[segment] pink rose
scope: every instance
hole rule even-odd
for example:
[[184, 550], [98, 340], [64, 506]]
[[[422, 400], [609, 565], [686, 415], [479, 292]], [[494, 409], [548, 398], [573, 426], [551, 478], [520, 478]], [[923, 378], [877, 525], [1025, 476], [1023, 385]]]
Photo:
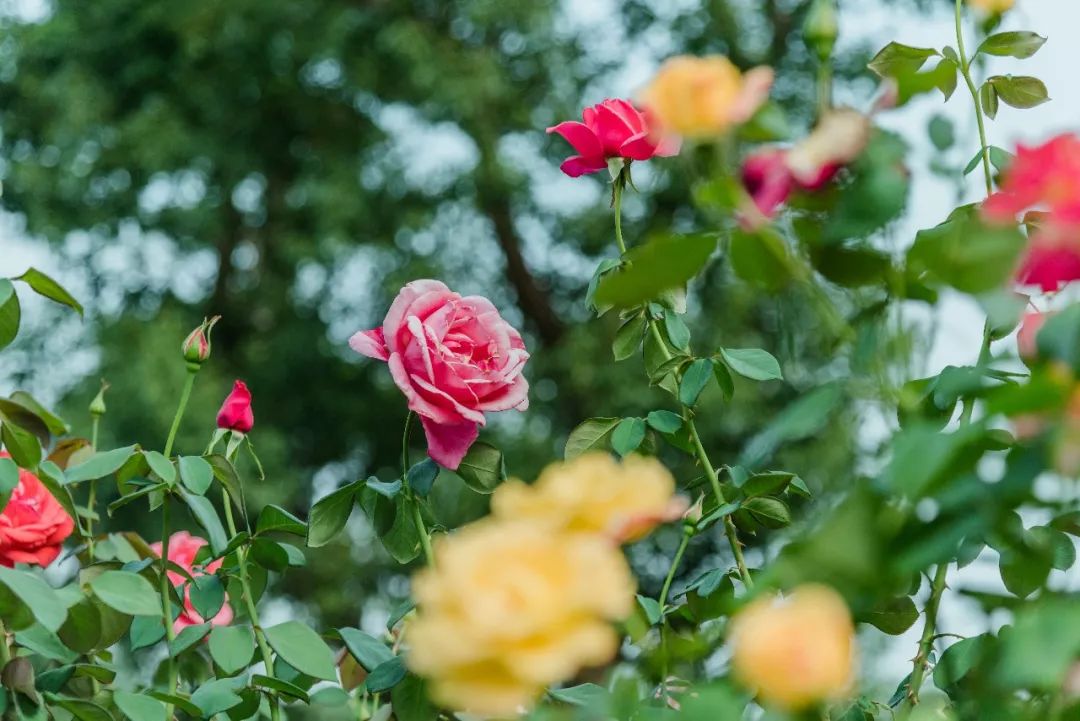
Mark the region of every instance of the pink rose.
[[253, 428], [254, 422], [252, 407], [252, 396], [244, 381], [236, 380], [233, 389], [222, 405], [217, 417], [217, 425], [219, 429], [231, 430], [246, 434]]
[[[18, 563], [47, 566], [59, 555], [63, 542], [73, 531], [75, 522], [33, 473], [20, 468], [18, 485], [14, 489], [6, 506], [0, 514], [0, 565], [11, 567]], [[8, 453], [0, 451], [0, 458], [10, 458]]]
[[[222, 559], [215, 560], [204, 568], [196, 569], [194, 565], [195, 558], [200, 549], [208, 543], [203, 539], [193, 536], [184, 530], [171, 535], [169, 543], [169, 560], [184, 569], [195, 578], [205, 575], [212, 575], [222, 566]], [[167, 574], [170, 583], [174, 586], [187, 582], [184, 593], [184, 607], [174, 622], [174, 633], [178, 633], [185, 627], [202, 624], [206, 621], [194, 608], [190, 600], [190, 582], [181, 574], [170, 569]], [[233, 612], [227, 601], [210, 621], [211, 625], [220, 626], [227, 625], [233, 620]], [[160, 557], [162, 544], [158, 542], [151, 545], [151, 549]]]
[[587, 108], [583, 112], [583, 122], [566, 121], [547, 129], [547, 133], [557, 133], [570, 143], [578, 154], [567, 159], [561, 166], [562, 171], [571, 177], [578, 177], [584, 174], [597, 172], [607, 168], [607, 160], [611, 158], [622, 158], [626, 160], [647, 160], [655, 156], [665, 157], [678, 154], [678, 141], [660, 139], [655, 125], [646, 114], [625, 99], [608, 99], [597, 105]]
[[359, 354], [387, 362], [393, 379], [408, 400], [408, 407], [421, 417], [431, 458], [447, 468], [455, 471], [485, 423], [485, 411], [526, 410], [528, 406], [528, 384], [521, 372], [529, 356], [519, 333], [504, 320], [489, 300], [476, 296], [462, 297], [437, 280], [416, 280], [403, 287], [389, 309], [381, 328], [356, 333], [348, 343]]

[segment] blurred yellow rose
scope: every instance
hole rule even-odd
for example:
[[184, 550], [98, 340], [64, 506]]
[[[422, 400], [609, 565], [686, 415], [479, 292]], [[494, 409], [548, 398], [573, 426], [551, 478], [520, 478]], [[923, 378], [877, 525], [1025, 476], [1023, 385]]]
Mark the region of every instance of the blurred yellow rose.
[[969, 5], [988, 14], [1001, 14], [1011, 9], [1015, 5], [1015, 0], [968, 0]]
[[603, 538], [586, 534], [552, 534], [548, 527], [528, 522], [506, 522], [487, 518], [437, 541], [435, 567], [420, 571], [414, 578], [413, 591], [419, 610], [406, 629], [409, 668], [429, 679], [432, 697], [447, 708], [489, 716], [509, 717], [530, 706], [548, 685], [573, 677], [581, 668], [607, 663], [618, 650], [619, 637], [610, 623], [629, 616], [634, 606], [635, 582], [620, 551]]
[[850, 691], [853, 681], [855, 654], [853, 621], [844, 600], [833, 589], [818, 585], [806, 585], [797, 588], [785, 598], [765, 597], [755, 600], [736, 615], [732, 622], [730, 637], [733, 647], [732, 669], [743, 684], [756, 690], [763, 704], [787, 710], [802, 710], [820, 702], [841, 697]]
[[600, 534], [621, 542], [631, 541], [642, 537], [660, 523], [680, 518], [687, 508], [687, 500], [675, 494], [675, 481], [666, 468], [656, 459], [632, 455], [619, 462], [606, 453], [588, 453], [570, 461], [549, 465], [532, 486], [515, 479], [500, 486], [492, 497], [492, 511], [495, 516], [508, 520], [530, 519], [559, 530]]
[[766, 100], [775, 75], [770, 67], [755, 68], [744, 75], [726, 56], [716, 55], [706, 57], [678, 56], [665, 62], [641, 96], [641, 101], [665, 132], [692, 139], [705, 139], [722, 135], [733, 126], [747, 121]]

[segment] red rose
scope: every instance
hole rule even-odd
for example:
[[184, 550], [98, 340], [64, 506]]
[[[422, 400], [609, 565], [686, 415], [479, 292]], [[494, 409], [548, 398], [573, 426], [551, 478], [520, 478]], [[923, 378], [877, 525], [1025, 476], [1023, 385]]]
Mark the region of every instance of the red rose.
[[621, 99], [608, 99], [597, 105], [584, 109], [583, 122], [566, 121], [547, 129], [547, 133], [558, 133], [579, 153], [567, 159], [560, 167], [566, 175], [574, 177], [607, 169], [607, 159], [620, 158], [627, 160], [647, 160], [655, 156], [675, 156], [680, 148], [678, 142], [658, 138], [658, 132], [648, 115], [635, 107], [629, 101]]
[[[33, 473], [20, 469], [18, 483], [0, 517], [0, 565], [11, 567], [18, 563], [47, 566], [59, 555], [63, 542], [73, 532], [74, 522], [70, 516]], [[1, 458], [11, 458], [6, 452], [0, 452]]]
[[253, 428], [254, 418], [251, 404], [252, 398], [250, 391], [243, 381], [236, 380], [233, 389], [225, 400], [217, 416], [217, 426], [222, 429], [231, 430], [246, 434]]

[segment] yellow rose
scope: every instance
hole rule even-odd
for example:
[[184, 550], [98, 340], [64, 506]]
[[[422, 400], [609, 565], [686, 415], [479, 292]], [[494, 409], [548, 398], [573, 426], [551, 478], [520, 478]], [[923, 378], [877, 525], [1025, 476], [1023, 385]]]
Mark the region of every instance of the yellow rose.
[[437, 541], [435, 566], [419, 572], [414, 578], [413, 593], [418, 605], [417, 614], [406, 629], [409, 668], [429, 679], [433, 698], [449, 709], [507, 718], [530, 706], [549, 684], [572, 678], [581, 668], [607, 663], [618, 650], [619, 637], [610, 623], [629, 616], [634, 606], [635, 583], [621, 552], [603, 538], [586, 534], [552, 534], [546, 525], [485, 519]]
[[514, 480], [499, 486], [492, 499], [492, 513], [505, 520], [526, 519], [545, 524], [557, 530], [600, 534], [621, 542], [635, 540], [645, 535], [659, 523], [678, 519], [687, 508], [686, 499], [674, 496], [675, 481], [665, 467], [655, 459], [632, 455], [619, 463], [606, 453], [589, 453], [569, 461], [548, 466], [533, 485]]
[[988, 14], [1001, 14], [1009, 10], [1014, 6], [1015, 0], [968, 0], [969, 5], [979, 10]]
[[747, 121], [767, 99], [774, 75], [770, 68], [756, 68], [744, 74], [724, 56], [716, 55], [705, 57], [681, 56], [667, 60], [641, 95], [641, 100], [664, 131], [692, 139], [704, 139], [722, 135], [733, 126]]
[[853, 622], [844, 600], [833, 589], [818, 585], [806, 585], [797, 588], [785, 598], [765, 597], [756, 600], [739, 612], [732, 621], [730, 637], [733, 647], [732, 665], [736, 676], [748, 687], [755, 689], [764, 704], [787, 710], [802, 710], [820, 702], [841, 697], [850, 691], [853, 681], [855, 655]]

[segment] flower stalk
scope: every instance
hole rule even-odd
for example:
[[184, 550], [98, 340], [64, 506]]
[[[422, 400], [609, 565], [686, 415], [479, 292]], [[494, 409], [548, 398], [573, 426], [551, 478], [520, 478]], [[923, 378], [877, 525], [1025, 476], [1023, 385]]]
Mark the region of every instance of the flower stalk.
[[[432, 567], [435, 561], [430, 534], [423, 519], [419, 501], [414, 497], [411, 504], [412, 508], [412, 516], [416, 527], [427, 564]], [[406, 419], [403, 433], [402, 446], [402, 479], [403, 483], [407, 481], [409, 466], [409, 443], [412, 421], [415, 414], [409, 410]]]

